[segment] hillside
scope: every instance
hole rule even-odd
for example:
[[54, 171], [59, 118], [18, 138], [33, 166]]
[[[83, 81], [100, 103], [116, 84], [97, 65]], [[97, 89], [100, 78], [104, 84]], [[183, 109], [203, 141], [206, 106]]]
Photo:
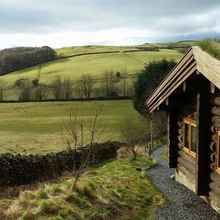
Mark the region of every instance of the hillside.
[[[0, 77], [0, 80], [5, 87], [9, 87], [13, 86], [18, 79], [35, 79], [40, 77], [40, 82], [45, 84], [49, 84], [55, 79], [59, 76], [64, 79], [71, 79], [75, 80], [80, 78], [84, 74], [89, 74], [94, 77], [99, 77], [107, 71], [115, 71], [126, 72], [130, 74], [133, 74], [143, 69], [144, 65], [152, 61], [163, 59], [172, 59], [177, 60], [181, 57], [181, 53], [176, 50], [172, 49], [162, 49], [158, 51], [130, 51], [136, 48], [127, 47], [123, 47], [119, 52], [112, 53], [94, 54], [83, 55], [72, 57], [65, 58], [50, 62], [42, 65], [29, 68], [11, 73], [7, 75]], [[115, 51], [116, 47], [107, 47], [102, 46], [98, 47], [86, 47], [68, 48], [58, 49], [57, 52], [59, 56], [67, 56], [85, 53], [108, 52]], [[117, 51], [119, 49], [117, 46]]]
[[72, 189], [73, 179], [70, 175], [60, 178], [55, 182], [49, 182], [46, 184], [41, 184], [33, 189], [29, 190], [21, 191], [19, 196], [15, 196], [8, 199], [0, 197], [0, 219], [45, 220], [108, 220], [112, 219], [119, 220], [131, 220], [156, 219], [156, 210], [165, 204], [165, 197], [159, 192], [157, 188], [153, 186], [148, 176], [146, 171], [156, 163], [145, 157], [140, 156], [136, 161], [132, 161], [125, 159], [109, 161], [100, 166], [90, 168], [80, 179], [76, 189]]

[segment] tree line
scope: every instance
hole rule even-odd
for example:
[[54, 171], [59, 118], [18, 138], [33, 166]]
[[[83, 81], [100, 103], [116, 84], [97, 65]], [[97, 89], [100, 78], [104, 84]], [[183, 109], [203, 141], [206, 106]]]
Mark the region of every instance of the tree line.
[[56, 59], [57, 56], [55, 51], [52, 48], [45, 46], [40, 48], [38, 47], [20, 47], [8, 49], [1, 50], [0, 53], [0, 75], [2, 75], [18, 70], [44, 63]]
[[[4, 88], [4, 82], [0, 83], [0, 101], [35, 101], [54, 100], [56, 101], [61, 100], [84, 99], [88, 100], [98, 98], [115, 98], [126, 97], [128, 98], [133, 96], [133, 86], [136, 76], [127, 74], [126, 72], [122, 73], [120, 72], [106, 71], [101, 78], [95, 78], [90, 74], [83, 74], [79, 79], [75, 80], [68, 78], [63, 78], [59, 77], [55, 78], [49, 85], [41, 82], [40, 75], [34, 79], [18, 79], [11, 88]], [[13, 93], [17, 97], [12, 99], [8, 95]]]

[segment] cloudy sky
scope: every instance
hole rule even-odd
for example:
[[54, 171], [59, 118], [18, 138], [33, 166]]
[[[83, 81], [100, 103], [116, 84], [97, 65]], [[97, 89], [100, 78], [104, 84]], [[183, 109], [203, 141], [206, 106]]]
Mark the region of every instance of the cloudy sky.
[[203, 38], [220, 36], [220, 0], [186, 0], [182, 1], [174, 0], [0, 0], [0, 49], [17, 46], [41, 46], [46, 45], [54, 47], [59, 47], [77, 45], [99, 44], [112, 45], [123, 45], [138, 44], [146, 42], [161, 42], [188, 39]]

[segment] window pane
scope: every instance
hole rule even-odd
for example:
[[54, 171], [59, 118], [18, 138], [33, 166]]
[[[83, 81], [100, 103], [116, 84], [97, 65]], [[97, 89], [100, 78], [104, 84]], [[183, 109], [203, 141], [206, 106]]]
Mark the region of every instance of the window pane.
[[197, 131], [196, 127], [193, 127], [192, 125], [191, 130], [192, 134], [191, 135], [191, 140], [192, 138], [191, 143], [192, 147], [191, 145], [191, 150], [194, 152], [196, 152], [197, 144]]
[[190, 143], [189, 142], [190, 130], [190, 126], [187, 124], [183, 125], [185, 126], [185, 130], [184, 134], [185, 132], [184, 137], [184, 147], [189, 148]]

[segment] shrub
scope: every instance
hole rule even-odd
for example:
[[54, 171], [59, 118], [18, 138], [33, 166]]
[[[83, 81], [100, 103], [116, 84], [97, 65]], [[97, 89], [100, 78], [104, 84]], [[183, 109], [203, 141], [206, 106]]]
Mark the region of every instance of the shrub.
[[[0, 174], [1, 172], [0, 181], [0, 186], [9, 186], [29, 184], [40, 180], [44, 180], [56, 177], [60, 175], [65, 171], [71, 171], [75, 168], [74, 164], [76, 164], [76, 169], [79, 167], [81, 159], [86, 153], [89, 149], [85, 146], [77, 151], [76, 153], [72, 150], [68, 150], [55, 153], [50, 153], [46, 155], [23, 155], [19, 154], [15, 155], [11, 154], [4, 154], [0, 155]], [[93, 153], [94, 158], [90, 158], [89, 164], [95, 164], [100, 163], [106, 160], [116, 158], [117, 156], [117, 151], [121, 144], [117, 142], [105, 142], [107, 143], [94, 144], [94, 155]], [[39, 192], [39, 196], [45, 196], [45, 192]]]
[[146, 109], [145, 102], [148, 96], [150, 96], [154, 89], [156, 88], [169, 72], [176, 64], [174, 61], [162, 60], [160, 61], [156, 61], [149, 64], [145, 66], [144, 70], [139, 73], [138, 74], [137, 80], [134, 86], [135, 86], [134, 105], [135, 109], [141, 114], [146, 114]]

